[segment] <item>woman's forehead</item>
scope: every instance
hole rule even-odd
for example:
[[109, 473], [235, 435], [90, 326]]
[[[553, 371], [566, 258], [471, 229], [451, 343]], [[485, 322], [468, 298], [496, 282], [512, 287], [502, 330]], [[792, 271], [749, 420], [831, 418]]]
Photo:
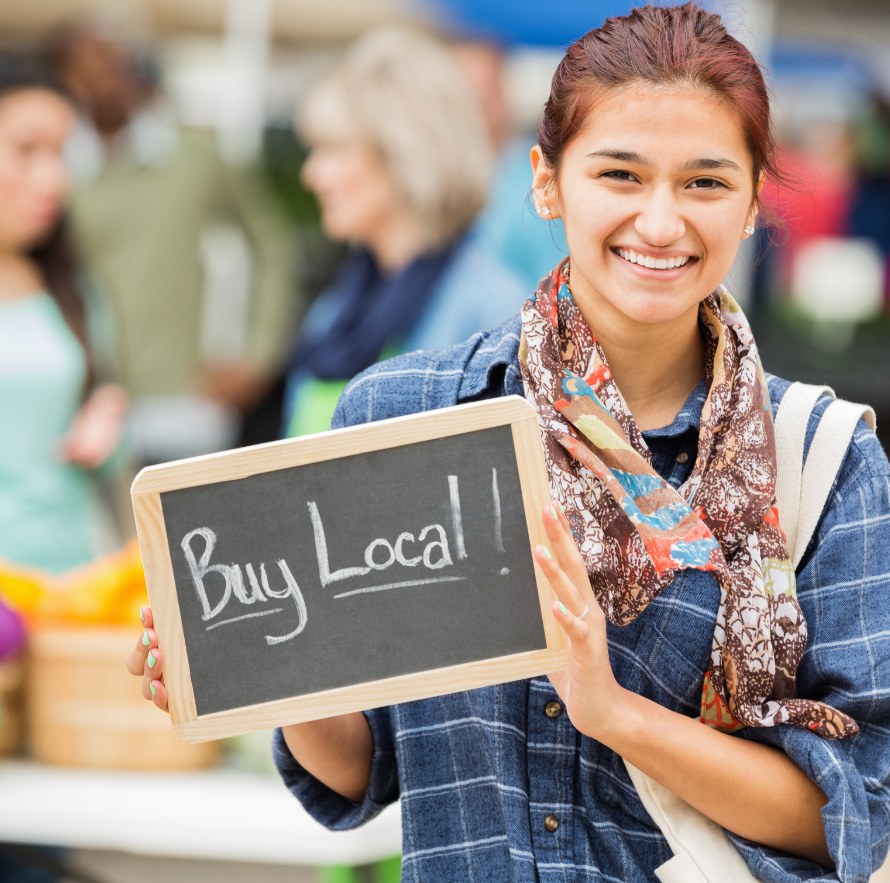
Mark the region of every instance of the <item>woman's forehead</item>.
[[726, 159], [750, 172], [753, 164], [738, 115], [730, 104], [705, 88], [694, 86], [664, 87], [645, 84], [627, 88], [613, 94], [607, 94], [595, 102], [578, 134], [568, 146], [576, 161], [592, 154], [627, 153], [626, 160], [654, 166], [684, 164], [704, 158]]
[[54, 138], [67, 136], [75, 121], [75, 111], [68, 100], [54, 92], [41, 88], [27, 88], [0, 95], [0, 128], [8, 133], [47, 136]]
[[321, 84], [315, 88], [304, 103], [298, 118], [298, 127], [303, 138], [310, 144], [323, 143], [346, 144], [358, 140], [358, 130], [352, 109], [341, 89], [336, 88], [336, 84]]

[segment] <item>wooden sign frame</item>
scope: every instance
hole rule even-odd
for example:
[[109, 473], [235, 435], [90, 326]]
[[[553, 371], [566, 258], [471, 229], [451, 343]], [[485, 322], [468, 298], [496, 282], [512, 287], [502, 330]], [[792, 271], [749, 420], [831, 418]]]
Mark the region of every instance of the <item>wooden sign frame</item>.
[[520, 480], [526, 525], [532, 545], [548, 543], [539, 514], [550, 497], [535, 411], [524, 399], [515, 396], [463, 405], [145, 468], [135, 479], [131, 491], [138, 536], [159, 647], [164, 652], [164, 677], [173, 729], [187, 742], [198, 742], [507, 682], [541, 675], [566, 666], [566, 637], [552, 615], [553, 590], [535, 561], [534, 569], [547, 648], [331, 689], [198, 716], [161, 501], [161, 492], [239, 479], [263, 473], [507, 425], [511, 427]]

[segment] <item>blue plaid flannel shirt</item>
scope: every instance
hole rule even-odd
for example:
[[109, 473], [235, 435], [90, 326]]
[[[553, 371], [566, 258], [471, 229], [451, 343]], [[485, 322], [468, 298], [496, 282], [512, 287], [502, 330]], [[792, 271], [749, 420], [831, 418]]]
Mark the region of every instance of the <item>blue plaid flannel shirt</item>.
[[[365, 801], [356, 804], [330, 790], [295, 763], [278, 730], [274, 742], [275, 759], [286, 785], [318, 821], [336, 831], [358, 826], [400, 797], [403, 822], [403, 880], [430, 883], [477, 881], [586, 883], [653, 880], [654, 869], [671, 858], [670, 847], [641, 804], [619, 755], [575, 730], [565, 713], [552, 719], [544, 709], [557, 696], [545, 677], [367, 711], [374, 742], [371, 780]], [[820, 879], [865, 883], [887, 854], [890, 837], [890, 467], [875, 434], [860, 422], [811, 545], [798, 571], [798, 590], [810, 637], [797, 677], [799, 694], [823, 700], [853, 716], [861, 733], [846, 741], [827, 741], [797, 727], [748, 728], [736, 736], [779, 746], [818, 784], [829, 800], [821, 813], [835, 872], [732, 835], [755, 877], [773, 883]], [[340, 400], [332, 426], [340, 427], [510, 394], [523, 394], [518, 362], [519, 319], [453, 348], [408, 354], [372, 367], [351, 382]], [[633, 624], [608, 630], [611, 663], [619, 683], [682, 714], [697, 716], [703, 675], [708, 664], [719, 594], [716, 582], [703, 571], [684, 570]], [[658, 471], [675, 487], [684, 480], [693, 466], [701, 410], [707, 391], [702, 382], [669, 428], [644, 433]], [[775, 412], [788, 383], [770, 376], [769, 386]], [[818, 405], [807, 434], [807, 451], [826, 400]], [[559, 819], [555, 832], [545, 827], [545, 816]]]

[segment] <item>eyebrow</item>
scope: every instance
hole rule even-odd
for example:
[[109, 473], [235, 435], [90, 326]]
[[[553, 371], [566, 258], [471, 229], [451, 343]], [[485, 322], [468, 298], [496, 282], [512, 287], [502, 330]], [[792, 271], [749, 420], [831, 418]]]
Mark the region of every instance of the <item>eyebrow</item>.
[[[695, 171], [725, 169], [731, 169], [741, 172], [742, 170], [739, 164], [729, 159], [721, 158], [702, 158], [691, 160], [684, 165], [684, 171]], [[617, 161], [630, 163], [645, 166], [651, 166], [650, 162], [642, 155], [633, 151], [605, 148], [588, 153], [587, 157], [600, 157], [609, 158]]]
[[684, 169], [688, 171], [726, 169], [727, 168], [742, 172], [742, 170], [738, 163], [728, 159], [722, 158], [700, 158], [702, 159], [693, 160], [686, 163]]
[[619, 161], [631, 163], [646, 166], [650, 165], [649, 161], [640, 154], [630, 151], [604, 148], [590, 153], [586, 156], [591, 157], [601, 157], [610, 158]]

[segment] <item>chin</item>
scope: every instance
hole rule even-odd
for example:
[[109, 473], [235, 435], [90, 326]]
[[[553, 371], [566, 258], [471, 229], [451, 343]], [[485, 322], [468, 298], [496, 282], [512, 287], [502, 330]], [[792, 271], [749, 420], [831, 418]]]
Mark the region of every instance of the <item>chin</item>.
[[334, 242], [348, 242], [352, 240], [351, 230], [347, 226], [328, 219], [323, 216], [321, 224], [322, 231], [327, 238]]
[[679, 303], [666, 297], [646, 296], [632, 299], [630, 304], [626, 298], [613, 303], [617, 310], [633, 322], [644, 325], [657, 325], [668, 324], [679, 319], [691, 310], [698, 308], [699, 301]]
[[57, 228], [58, 224], [54, 222], [49, 224], [31, 225], [29, 229], [18, 231], [18, 235], [14, 238], [15, 250], [21, 253], [28, 253], [43, 246], [51, 239]]

